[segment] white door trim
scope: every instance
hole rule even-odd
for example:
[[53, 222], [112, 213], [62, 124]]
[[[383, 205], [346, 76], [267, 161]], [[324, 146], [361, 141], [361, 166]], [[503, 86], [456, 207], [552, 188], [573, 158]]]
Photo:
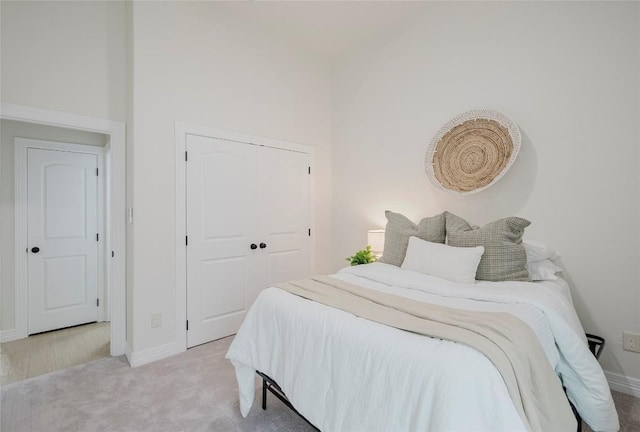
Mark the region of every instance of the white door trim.
[[100, 305], [97, 312], [97, 321], [104, 321], [105, 301], [105, 228], [105, 188], [104, 147], [66, 143], [27, 138], [16, 137], [14, 142], [15, 150], [15, 161], [14, 168], [15, 190], [14, 200], [15, 210], [14, 230], [15, 240], [15, 272], [16, 306], [20, 295], [20, 302], [24, 302], [24, 316], [28, 319], [28, 291], [27, 287], [28, 265], [28, 255], [24, 252], [29, 246], [27, 242], [28, 236], [27, 228], [28, 212], [26, 204], [28, 200], [28, 163], [27, 154], [29, 148], [48, 150], [54, 150], [97, 155], [97, 164], [102, 175], [98, 177], [97, 188], [97, 228], [102, 238], [98, 243], [97, 292]]
[[[114, 251], [114, 257], [108, 260], [106, 269], [110, 286], [111, 346], [110, 352], [112, 356], [125, 355], [127, 342], [126, 337], [126, 256], [125, 213], [126, 185], [125, 181], [126, 165], [125, 159], [126, 151], [125, 123], [121, 122], [95, 118], [57, 111], [41, 109], [27, 106], [5, 103], [1, 103], [0, 118], [5, 119], [99, 133], [107, 135], [109, 139], [107, 146], [110, 163], [109, 183], [107, 188], [110, 192], [110, 211], [106, 218], [108, 222], [105, 239], [110, 251]], [[3, 329], [2, 333], [15, 339], [26, 337], [27, 328], [25, 311], [26, 297], [19, 300], [23, 303], [18, 305], [19, 289], [16, 293], [16, 329]]]
[[186, 320], [186, 247], [185, 243], [186, 231], [186, 171], [185, 167], [186, 135], [197, 135], [212, 138], [246, 143], [304, 153], [308, 154], [311, 171], [309, 191], [310, 201], [310, 226], [312, 234], [310, 239], [309, 268], [311, 274], [315, 274], [315, 149], [310, 146], [274, 139], [250, 135], [237, 132], [205, 127], [196, 126], [180, 122], [175, 122], [176, 211], [176, 223], [175, 228], [176, 252], [176, 353], [186, 351], [187, 347]]

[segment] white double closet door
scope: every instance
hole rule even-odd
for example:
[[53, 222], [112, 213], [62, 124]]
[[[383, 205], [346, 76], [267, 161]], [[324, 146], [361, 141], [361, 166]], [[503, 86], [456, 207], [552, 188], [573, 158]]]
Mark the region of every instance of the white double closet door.
[[187, 317], [188, 323], [187, 346], [190, 347], [236, 333], [248, 309], [261, 290], [275, 283], [307, 276], [309, 272], [310, 219], [309, 202], [309, 155], [305, 153], [187, 134], [186, 144], [188, 159], [186, 163], [187, 196]]

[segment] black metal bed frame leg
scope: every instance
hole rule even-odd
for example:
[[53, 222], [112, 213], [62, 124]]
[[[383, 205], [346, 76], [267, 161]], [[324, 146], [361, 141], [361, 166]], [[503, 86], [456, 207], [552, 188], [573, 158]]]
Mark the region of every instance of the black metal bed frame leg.
[[259, 371], [255, 372], [261, 377], [263, 381], [262, 394], [262, 409], [266, 410], [267, 391], [271, 392], [275, 396], [286, 406], [299, 416], [318, 432], [320, 430], [295, 409], [282, 390], [279, 386], [273, 379]]

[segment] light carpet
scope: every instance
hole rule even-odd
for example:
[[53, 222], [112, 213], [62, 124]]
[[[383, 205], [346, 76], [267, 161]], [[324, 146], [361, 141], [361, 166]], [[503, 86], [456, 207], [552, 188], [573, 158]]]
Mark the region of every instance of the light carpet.
[[[247, 419], [240, 416], [237, 387], [233, 366], [224, 357], [232, 338], [226, 338], [193, 348], [184, 353], [137, 368], [130, 368], [125, 357], [107, 358], [24, 381], [3, 386], [0, 410], [0, 431], [5, 432], [72, 432], [112, 431], [134, 432], [151, 431], [155, 432], [226, 431], [309, 431], [313, 430], [305, 421], [292, 412], [273, 396], [268, 399], [268, 410], [262, 411], [258, 399]], [[261, 384], [256, 387], [260, 393]]]
[[[260, 407], [261, 384], [257, 385], [256, 401], [247, 419], [240, 416], [236, 382], [233, 367], [224, 357], [232, 338], [230, 337], [193, 348], [184, 353], [137, 368], [130, 368], [124, 357], [108, 358], [23, 381], [3, 386], [0, 410], [0, 431], [5, 432], [88, 432], [99, 431], [120, 432], [263, 431], [313, 431], [308, 424], [271, 395], [268, 400], [268, 409], [264, 412]], [[640, 399], [614, 392], [614, 399], [620, 413], [623, 432], [640, 431]]]

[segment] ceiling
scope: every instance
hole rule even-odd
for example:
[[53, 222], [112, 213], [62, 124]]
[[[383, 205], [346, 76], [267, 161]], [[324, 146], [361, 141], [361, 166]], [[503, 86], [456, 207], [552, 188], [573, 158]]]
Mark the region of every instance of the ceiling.
[[227, 2], [215, 2], [217, 6], [244, 22], [257, 27], [277, 37], [285, 39], [317, 55], [333, 60], [338, 58], [371, 40], [395, 31], [425, 9], [428, 2], [424, 1], [229, 1]]

